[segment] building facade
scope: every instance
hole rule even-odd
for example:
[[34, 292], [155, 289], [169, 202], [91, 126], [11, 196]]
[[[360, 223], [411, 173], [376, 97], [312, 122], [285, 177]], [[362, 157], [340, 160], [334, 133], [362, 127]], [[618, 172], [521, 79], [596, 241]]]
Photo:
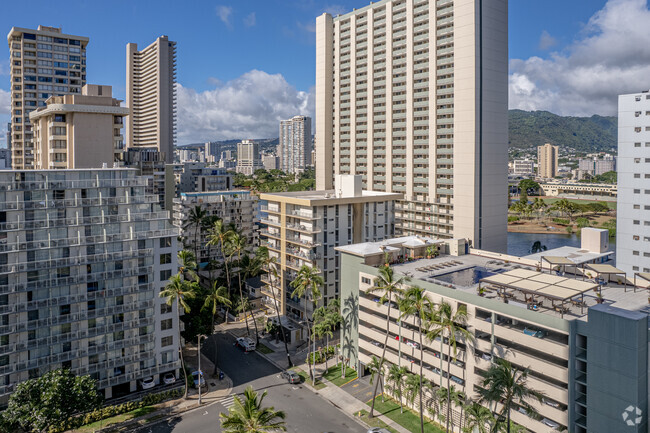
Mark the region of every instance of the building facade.
[[218, 191], [230, 190], [233, 186], [232, 174], [228, 173], [226, 169], [208, 166], [204, 163], [197, 163], [187, 162], [180, 165], [177, 175], [177, 193], [182, 193]]
[[[233, 224], [247, 240], [249, 251], [253, 251], [259, 244], [259, 231], [257, 225], [258, 199], [247, 190], [233, 190], [229, 191], [184, 192], [174, 199], [173, 224], [178, 227], [186, 247], [192, 251], [197, 251], [195, 227], [184, 228], [187, 224], [189, 215], [193, 208], [199, 206], [206, 212], [208, 217], [216, 217], [222, 220], [225, 225]], [[198, 237], [199, 263], [206, 264], [211, 260], [223, 260], [220, 249], [216, 247], [205, 247], [206, 239], [205, 234]]]
[[176, 42], [171, 41], [164, 35], [142, 50], [138, 51], [137, 43], [128, 43], [126, 49], [126, 105], [131, 111], [126, 123], [126, 143], [128, 147], [141, 148], [153, 148], [164, 154], [166, 163], [173, 163], [176, 128]]
[[145, 194], [146, 180], [136, 176], [135, 169], [97, 169], [91, 170], [14, 171], [0, 172], [0, 276], [2, 292], [0, 339], [2, 346], [0, 357], [0, 398], [5, 403], [17, 384], [53, 369], [68, 368], [78, 375], [90, 374], [109, 399], [138, 389], [138, 380], [152, 376], [157, 384], [165, 372], [178, 372], [178, 324], [174, 308], [166, 306], [158, 294], [171, 275], [177, 272], [177, 230], [169, 224], [166, 212], [161, 212], [156, 204], [157, 198]]
[[276, 156], [272, 154], [267, 154], [262, 156], [262, 164], [264, 168], [268, 171], [276, 169], [279, 169], [280, 166], [279, 161], [279, 157]]
[[35, 169], [35, 156], [32, 125], [28, 113], [45, 106], [45, 102], [50, 96], [81, 93], [82, 86], [86, 84], [86, 48], [90, 39], [86, 37], [63, 34], [60, 28], [40, 26], [36, 30], [16, 27], [12, 28], [7, 37], [10, 51], [11, 83], [11, 109], [12, 119], [11, 134], [12, 164], [14, 169]]
[[549, 143], [547, 143], [542, 146], [537, 146], [538, 160], [538, 177], [543, 178], [552, 179], [558, 175], [558, 164], [559, 150], [558, 146], [554, 146]]
[[306, 116], [294, 116], [293, 118], [286, 120], [280, 122], [278, 153], [280, 161], [279, 169], [286, 173], [296, 174], [302, 172], [307, 166], [311, 165], [312, 138], [311, 127], [311, 118]]
[[236, 172], [247, 175], [253, 175], [256, 170], [264, 168], [261, 161], [261, 155], [259, 149], [259, 144], [251, 140], [243, 140], [237, 144], [237, 151]]
[[598, 176], [611, 171], [616, 171], [616, 157], [611, 155], [607, 155], [601, 159], [602, 158], [584, 158], [579, 160], [579, 164], [578, 169], [588, 173], [592, 176]]
[[375, 2], [349, 13], [335, 17], [325, 14], [317, 18], [316, 45], [316, 186], [318, 190], [333, 188], [333, 174], [361, 174], [367, 190], [403, 193], [404, 197], [396, 206], [396, 229], [398, 233], [440, 237], [466, 237], [479, 247], [505, 251], [507, 199], [504, 193], [507, 183], [507, 1], [493, 1], [488, 8], [477, 0], [453, 0], [432, 2], [421, 0], [393, 0]]
[[644, 92], [634, 94], [620, 95], [618, 103], [618, 177], [617, 221], [617, 267], [628, 272], [650, 272], [650, 115], [650, 93]]
[[526, 159], [515, 159], [512, 163], [512, 169], [510, 173], [512, 176], [519, 177], [530, 178], [534, 177], [535, 173], [534, 166], [534, 161]]
[[112, 97], [112, 86], [92, 85], [83, 85], [81, 94], [73, 94], [61, 96], [53, 96], [47, 99], [46, 106], [31, 112], [29, 116], [33, 126], [35, 159], [34, 163], [35, 169], [48, 169], [101, 168], [104, 164], [110, 166], [123, 161], [124, 145], [122, 130], [124, 119], [129, 113], [129, 109], [120, 106], [121, 101]]
[[[351, 365], [362, 372], [371, 362], [373, 357], [381, 357], [387, 330], [389, 334], [386, 356], [387, 363], [404, 366], [411, 374], [419, 374], [419, 360], [423, 359], [423, 376], [437, 386], [447, 388], [450, 384], [474, 401], [478, 401], [484, 374], [498, 358], [507, 360], [518, 370], [528, 369], [526, 387], [543, 393], [542, 401], [527, 400], [540, 415], [528, 416], [525, 410], [516, 404], [511, 411], [511, 420], [531, 432], [569, 431], [579, 433], [646, 432], [648, 427], [648, 314], [638, 310], [647, 305], [646, 293], [611, 284], [600, 290], [606, 302], [600, 305], [589, 284], [567, 275], [563, 277], [536, 271], [538, 261], [471, 249], [469, 254], [453, 240], [439, 244], [440, 256], [434, 259], [421, 259], [392, 265], [396, 276], [410, 275], [409, 285], [423, 288], [428, 299], [435, 304], [448, 303], [455, 312], [462, 308], [467, 312], [466, 329], [470, 332], [471, 340], [460, 338], [455, 348], [455, 356], [446, 338], [431, 340], [419, 334], [417, 321], [412, 317], [400, 317], [400, 312], [392, 309], [390, 314], [393, 319], [387, 328], [388, 307], [377, 302], [381, 293], [368, 293], [379, 273], [386, 250], [392, 257], [411, 256], [422, 240], [406, 237], [370, 245], [364, 244], [341, 247], [341, 299], [343, 322], [341, 329], [341, 346]], [[508, 287], [506, 301], [497, 296], [496, 289], [488, 285], [485, 293], [479, 294], [476, 280], [467, 285], [465, 278], [445, 279], [453, 271], [466, 272], [467, 266], [483, 266], [489, 263], [491, 270], [511, 275], [498, 275]], [[543, 290], [557, 297], [568, 287], [588, 287], [583, 303], [571, 303], [562, 315], [553, 308], [550, 298], [542, 301], [533, 309], [522, 300], [529, 291]], [[455, 427], [460, 426], [462, 412], [452, 404], [451, 414]], [[426, 393], [425, 400], [427, 407], [437, 400]], [[518, 292], [516, 287], [526, 287], [524, 293]], [[632, 424], [625, 422], [633, 414]]]
[[[262, 208], [263, 216], [261, 222], [267, 226], [261, 233], [261, 245], [268, 247], [271, 256], [277, 258], [279, 281], [271, 282], [268, 277], [264, 277], [265, 286], [262, 291], [266, 303], [274, 308], [273, 295], [277, 300], [282, 314], [297, 321], [304, 319], [304, 299], [292, 298], [290, 284], [302, 265], [306, 265], [321, 270], [325, 282], [321, 290], [324, 303], [339, 296], [339, 257], [334, 247], [364, 240], [382, 240], [394, 234], [394, 202], [402, 198], [401, 194], [361, 190], [361, 176], [339, 176], [334, 190], [278, 193], [262, 193], [260, 199], [267, 202]], [[312, 311], [312, 304], [308, 302], [308, 316]]]

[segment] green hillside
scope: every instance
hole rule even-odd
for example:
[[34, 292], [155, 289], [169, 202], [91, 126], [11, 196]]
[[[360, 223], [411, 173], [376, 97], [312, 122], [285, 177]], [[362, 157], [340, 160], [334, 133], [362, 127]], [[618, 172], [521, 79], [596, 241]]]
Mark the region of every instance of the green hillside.
[[545, 111], [537, 111], [529, 112], [521, 110], [509, 110], [509, 146], [515, 148], [526, 149], [549, 143], [556, 145], [569, 147], [582, 152], [608, 151], [617, 146], [617, 118], [594, 115], [590, 117], [564, 117]]

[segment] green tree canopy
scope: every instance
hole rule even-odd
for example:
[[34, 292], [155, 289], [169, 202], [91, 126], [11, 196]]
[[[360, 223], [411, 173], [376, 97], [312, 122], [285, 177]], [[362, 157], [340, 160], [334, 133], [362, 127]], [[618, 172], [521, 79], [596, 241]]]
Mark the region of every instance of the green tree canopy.
[[26, 431], [38, 432], [47, 430], [49, 426], [63, 422], [75, 414], [91, 411], [100, 408], [103, 400], [102, 395], [96, 390], [96, 381], [89, 376], [77, 376], [69, 370], [59, 370], [51, 371], [35, 379], [30, 379], [18, 385], [15, 392], [10, 396], [8, 407], [2, 414], [3, 419], [9, 426], [18, 427]]
[[519, 183], [519, 190], [520, 188], [522, 194], [531, 195], [536, 195], [540, 188], [540, 184], [531, 179], [522, 179]]

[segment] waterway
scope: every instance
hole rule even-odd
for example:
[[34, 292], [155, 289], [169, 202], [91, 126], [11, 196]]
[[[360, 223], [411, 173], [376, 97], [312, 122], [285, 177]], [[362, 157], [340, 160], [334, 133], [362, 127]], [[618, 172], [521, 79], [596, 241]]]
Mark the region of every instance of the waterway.
[[[508, 234], [508, 254], [520, 257], [531, 254], [531, 248], [536, 241], [540, 241], [541, 245], [546, 247], [549, 250], [565, 246], [580, 247], [580, 237], [575, 233], [570, 235], [565, 233], [551, 233], [537, 234], [512, 232]], [[615, 238], [610, 238], [610, 251], [615, 251], [616, 247], [615, 242]]]

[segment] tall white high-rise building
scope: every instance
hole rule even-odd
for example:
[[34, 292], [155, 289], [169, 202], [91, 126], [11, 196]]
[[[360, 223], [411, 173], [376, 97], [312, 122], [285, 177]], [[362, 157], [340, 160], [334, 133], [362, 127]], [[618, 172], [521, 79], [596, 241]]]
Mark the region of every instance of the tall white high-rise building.
[[646, 91], [634, 94], [620, 95], [618, 101], [618, 154], [617, 161], [618, 179], [616, 246], [616, 266], [626, 272], [630, 278], [634, 272], [650, 272], [650, 167], [650, 114], [650, 93]]
[[253, 175], [256, 170], [265, 168], [264, 167], [261, 160], [261, 155], [259, 149], [259, 144], [251, 140], [243, 140], [237, 144], [237, 153], [236, 172], [248, 175]]
[[175, 141], [176, 125], [176, 42], [171, 41], [164, 35], [142, 50], [138, 51], [137, 44], [133, 43], [127, 44], [126, 99], [126, 106], [132, 111], [126, 122], [126, 147], [141, 148], [155, 148], [160, 152], [164, 153], [166, 163], [173, 163], [173, 153]]
[[318, 190], [331, 188], [335, 174], [361, 174], [367, 190], [404, 193], [404, 199], [396, 204], [396, 233], [404, 235], [412, 234], [445, 238], [468, 238], [476, 248], [504, 251], [506, 247], [507, 179], [507, 0], [496, 0], [488, 3], [476, 0], [394, 0], [377, 2], [335, 18], [326, 13], [316, 19], [316, 185]]
[[159, 294], [171, 275], [177, 272], [178, 230], [169, 223], [167, 212], [160, 211], [157, 204], [158, 198], [145, 193], [147, 180], [136, 175], [136, 169], [113, 169], [0, 171], [0, 312], [0, 404], [5, 404], [17, 384], [39, 376], [52, 369], [69, 368], [76, 374], [93, 376], [107, 398], [138, 390], [138, 380], [153, 376], [157, 384], [166, 372], [178, 374], [179, 362], [178, 320], [174, 305], [168, 306]]
[[7, 36], [10, 52], [11, 82], [11, 109], [12, 115], [11, 138], [12, 164], [14, 169], [34, 169], [35, 153], [33, 139], [33, 131], [29, 113], [40, 107], [45, 107], [45, 101], [52, 96], [59, 96], [69, 94], [81, 94], [81, 87], [86, 84], [86, 47], [90, 39], [86, 37], [63, 34], [60, 28], [43, 26], [39, 25], [37, 30], [13, 27]]
[[293, 174], [301, 172], [311, 163], [312, 140], [311, 129], [311, 118], [306, 116], [294, 116], [293, 118], [281, 121], [280, 125], [278, 151], [278, 155], [280, 159], [280, 169], [286, 173], [291, 173]]

